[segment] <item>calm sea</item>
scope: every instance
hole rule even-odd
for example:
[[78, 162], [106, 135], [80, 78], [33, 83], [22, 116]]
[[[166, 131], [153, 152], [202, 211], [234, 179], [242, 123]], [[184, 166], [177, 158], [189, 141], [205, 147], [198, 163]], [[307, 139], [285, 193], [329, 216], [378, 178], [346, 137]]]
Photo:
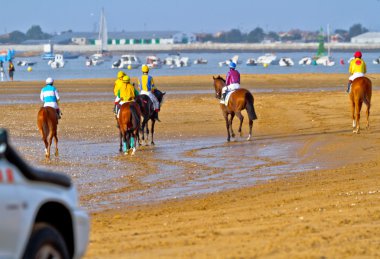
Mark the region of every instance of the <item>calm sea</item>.
[[[162, 68], [150, 70], [153, 76], [190, 75], [202, 75], [206, 74], [213, 75], [225, 75], [228, 69], [226, 66], [220, 67], [219, 62], [224, 61], [231, 58], [235, 55], [239, 55], [239, 59], [242, 63], [238, 65], [238, 70], [244, 74], [276, 74], [299, 73], [343, 73], [347, 74], [348, 66], [347, 61], [354, 53], [343, 52], [331, 53], [336, 63], [335, 66], [330, 67], [320, 66], [306, 66], [298, 65], [298, 61], [303, 57], [308, 56], [313, 56], [315, 52], [281, 52], [275, 53], [278, 59], [282, 57], [289, 57], [293, 59], [295, 65], [291, 67], [281, 67], [277, 65], [270, 65], [269, 67], [257, 66], [247, 66], [245, 63], [248, 58], [257, 58], [266, 53], [241, 53], [221, 52], [219, 53], [183, 53], [182, 56], [188, 56], [191, 60], [191, 66], [180, 68], [170, 68], [164, 65]], [[52, 77], [56, 79], [104, 78], [112, 78], [116, 77], [118, 69], [111, 69], [112, 62], [117, 60], [120, 56], [114, 56], [112, 60], [95, 67], [85, 67], [85, 57], [82, 56], [77, 59], [66, 60], [65, 68], [53, 69], [47, 64], [47, 61], [43, 60], [39, 57], [21, 58], [16, 58], [15, 61], [21, 60], [25, 60], [37, 62], [33, 67], [32, 71], [28, 72], [26, 67], [16, 66], [14, 79], [20, 81], [27, 81], [44, 80], [48, 77]], [[373, 64], [372, 61], [380, 56], [380, 53], [375, 53], [364, 53], [364, 59], [367, 64], [367, 69], [368, 73], [379, 73], [380, 69], [380, 65]], [[204, 58], [208, 60], [208, 64], [198, 65], [192, 64], [196, 58]], [[140, 69], [133, 69], [126, 72], [131, 76], [134, 77], [141, 74]], [[143, 61], [150, 53], [137, 53], [136, 55]], [[163, 60], [168, 55], [161, 53], [156, 55]], [[340, 65], [340, 59], [345, 60], [345, 65]]]

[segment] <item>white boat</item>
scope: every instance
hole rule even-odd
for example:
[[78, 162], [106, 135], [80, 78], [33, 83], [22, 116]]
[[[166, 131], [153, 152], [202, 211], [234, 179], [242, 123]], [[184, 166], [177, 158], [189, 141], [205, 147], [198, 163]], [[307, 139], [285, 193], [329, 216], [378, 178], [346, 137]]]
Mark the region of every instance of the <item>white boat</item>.
[[100, 44], [100, 47], [98, 53], [91, 55], [86, 61], [86, 66], [94, 66], [99, 65], [112, 58], [112, 55], [105, 49], [107, 49], [108, 35], [106, 21], [104, 13], [104, 9], [102, 9], [100, 18], [100, 22], [99, 35], [98, 40]]
[[164, 59], [163, 63], [168, 66], [172, 68], [175, 67], [183, 67], [190, 66], [190, 61], [188, 57], [181, 57], [179, 53], [175, 53], [177, 54], [169, 54], [169, 56], [168, 57]]
[[146, 57], [146, 65], [150, 68], [161, 68], [162, 66], [162, 62], [160, 58], [154, 55], [151, 55]]
[[203, 58], [197, 58], [199, 59], [195, 59], [193, 63], [196, 64], [207, 64], [208, 62], [208, 60]]
[[330, 56], [326, 55], [327, 56], [322, 56], [317, 59], [316, 62], [317, 65], [332, 66], [336, 65], [335, 64], [335, 61]]
[[105, 62], [105, 60], [102, 54], [98, 53], [96, 54], [94, 54], [87, 58], [85, 63], [87, 67], [88, 66], [96, 66], [101, 64]]
[[219, 66], [222, 67], [224, 65], [229, 66], [230, 63], [233, 62], [236, 64], [241, 64], [241, 61], [239, 61], [239, 57], [240, 56], [236, 55], [234, 56], [230, 59], [220, 62], [219, 61]]
[[298, 64], [301, 65], [311, 65], [313, 61], [314, 60], [310, 57], [303, 57], [303, 58], [299, 60]]
[[287, 57], [283, 57], [279, 59], [279, 66], [293, 66], [294, 64], [293, 60], [291, 58]]
[[136, 68], [140, 67], [142, 63], [141, 62], [139, 58], [135, 55], [134, 55], [127, 54], [123, 55], [116, 61], [112, 64], [112, 68], [126, 69], [133, 68], [133, 69]]
[[253, 58], [248, 58], [246, 62], [246, 65], [249, 66], [256, 66], [257, 65], [257, 61]]
[[380, 57], [378, 58], [377, 58], [373, 60], [373, 64], [380, 64]]
[[277, 58], [277, 56], [273, 54], [269, 53], [265, 53], [267, 54], [261, 56], [257, 59], [257, 63], [260, 64], [265, 64], [270, 65], [270, 64], [275, 62]]
[[65, 62], [63, 57], [64, 56], [60, 54], [56, 54], [54, 60], [50, 60], [48, 61], [48, 65], [49, 65], [54, 69], [59, 68], [63, 68], [65, 64]]
[[38, 62], [33, 62], [25, 60], [21, 60], [23, 61], [17, 61], [17, 63], [15, 63], [19, 66], [32, 66], [36, 64]]

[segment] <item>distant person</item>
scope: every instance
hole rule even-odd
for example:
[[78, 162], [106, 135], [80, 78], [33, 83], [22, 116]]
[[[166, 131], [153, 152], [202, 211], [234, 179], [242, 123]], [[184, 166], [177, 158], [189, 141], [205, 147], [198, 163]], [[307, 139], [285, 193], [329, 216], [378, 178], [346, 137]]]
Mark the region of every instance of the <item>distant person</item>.
[[343, 65], [345, 64], [344, 59], [342, 57], [340, 60], [340, 64]]
[[13, 79], [15, 68], [13, 63], [12, 60], [9, 60], [8, 73], [9, 71], [9, 78], [12, 82], [13, 80]]
[[[119, 71], [117, 74], [117, 79], [115, 80], [114, 87], [114, 93], [115, 97], [117, 97], [119, 89], [120, 89], [123, 84], [123, 80], [122, 80], [125, 75], [126, 75], [123, 71]], [[114, 107], [114, 112], [116, 116], [117, 113], [116, 108], [116, 104]]]
[[354, 55], [354, 59], [350, 62], [349, 71], [350, 75], [348, 85], [346, 92], [349, 93], [350, 91], [351, 85], [354, 80], [359, 77], [363, 77], [367, 71], [366, 70], [366, 63], [360, 58], [362, 58], [362, 54], [360, 51], [356, 51]]
[[4, 70], [3, 61], [0, 61], [0, 75], [1, 81], [4, 81], [4, 77], [5, 75]]
[[229, 63], [229, 67], [230, 69], [228, 72], [226, 76], [226, 86], [222, 88], [222, 97], [224, 101], [226, 97], [228, 91], [232, 91], [240, 88], [240, 74], [236, 69], [236, 63], [232, 61]]
[[148, 96], [151, 100], [153, 102], [153, 106], [156, 113], [155, 112], [156, 117], [155, 119], [159, 121], [158, 117], [158, 113], [160, 110], [160, 105], [158, 100], [154, 94], [152, 93], [154, 92], [156, 88], [155, 89], [154, 81], [152, 76], [148, 75], [149, 71], [149, 67], [148, 66], [144, 64], [142, 67], [142, 75], [139, 79], [139, 82], [138, 80], [140, 94], [148, 95]]
[[40, 98], [43, 103], [44, 101], [44, 107], [51, 107], [55, 109], [56, 109], [57, 117], [59, 119], [61, 119], [61, 114], [60, 110], [58, 106], [60, 99], [58, 92], [58, 91], [54, 85], [53, 87], [54, 80], [50, 77], [46, 79], [46, 85], [41, 89]]

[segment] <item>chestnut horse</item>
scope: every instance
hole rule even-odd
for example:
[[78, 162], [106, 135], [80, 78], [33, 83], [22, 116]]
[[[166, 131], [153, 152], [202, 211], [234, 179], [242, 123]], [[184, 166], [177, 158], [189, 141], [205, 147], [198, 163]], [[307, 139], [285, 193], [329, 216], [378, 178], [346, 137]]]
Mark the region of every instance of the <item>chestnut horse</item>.
[[131, 152], [131, 155], [134, 155], [136, 148], [136, 144], [139, 140], [140, 118], [141, 114], [139, 106], [136, 102], [127, 102], [122, 105], [120, 109], [118, 121], [120, 134], [120, 146], [119, 150], [120, 152], [124, 151], [125, 155]]
[[[242, 126], [244, 118], [241, 112], [242, 110], [246, 109], [248, 115], [249, 121], [249, 135], [247, 140], [251, 140], [252, 132], [253, 120], [256, 120], [257, 118], [254, 107], [254, 99], [252, 94], [247, 90], [243, 88], [240, 88], [231, 93], [227, 106], [223, 103], [219, 103], [226, 122], [227, 134], [227, 141], [230, 141], [230, 136], [235, 137], [235, 134], [232, 128], [233, 119], [235, 115], [239, 118], [240, 124], [238, 132], [240, 133], [240, 137], [242, 137]], [[217, 77], [213, 77], [214, 80], [215, 96], [218, 100], [222, 98], [222, 89], [225, 85], [225, 81], [226, 80], [219, 76]], [[228, 115], [230, 115], [230, 120], [228, 116]]]
[[366, 112], [367, 122], [366, 128], [369, 129], [369, 117], [371, 104], [372, 88], [372, 83], [370, 79], [366, 77], [359, 77], [352, 82], [351, 89], [349, 96], [351, 101], [352, 112], [353, 126], [353, 133], [360, 133], [360, 114], [363, 102], [366, 104], [367, 108]]
[[55, 140], [55, 156], [58, 156], [58, 148], [57, 127], [58, 121], [57, 114], [55, 109], [51, 107], [41, 107], [38, 113], [37, 119], [37, 123], [39, 131], [41, 135], [45, 145], [45, 155], [46, 159], [50, 159], [50, 152], [53, 136]]
[[[153, 103], [149, 97], [150, 96], [144, 95], [138, 95], [135, 99], [139, 106], [142, 114], [143, 119], [141, 127], [142, 135], [142, 140], [145, 141], [145, 133], [147, 137], [147, 141], [149, 138], [149, 131], [148, 122], [150, 119], [151, 123], [151, 145], [154, 145], [154, 129], [156, 118], [156, 113], [153, 107]], [[153, 93], [156, 97], [161, 106], [164, 96], [167, 92], [161, 92], [160, 90], [156, 89]]]

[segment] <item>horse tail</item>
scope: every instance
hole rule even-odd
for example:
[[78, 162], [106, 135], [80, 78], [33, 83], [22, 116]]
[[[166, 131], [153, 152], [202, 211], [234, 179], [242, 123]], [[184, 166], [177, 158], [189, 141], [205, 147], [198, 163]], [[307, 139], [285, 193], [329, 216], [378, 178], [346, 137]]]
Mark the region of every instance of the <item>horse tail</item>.
[[364, 96], [364, 100], [363, 100], [366, 105], [369, 106], [371, 101], [372, 91], [372, 82], [369, 78], [365, 78], [367, 82], [364, 82], [367, 84], [367, 88], [368, 88], [365, 95]]
[[38, 127], [43, 139], [46, 139], [49, 134], [49, 127], [47, 117], [48, 119], [48, 113], [46, 109], [47, 108], [41, 107], [38, 113], [37, 119], [37, 123]]
[[254, 106], [254, 100], [253, 95], [249, 92], [247, 91], [245, 95], [246, 95], [246, 101], [247, 99], [246, 105], [246, 109], [250, 120], [256, 120], [257, 118], [257, 117]]
[[132, 116], [132, 124], [134, 129], [138, 129], [140, 126], [140, 120], [141, 120], [139, 115], [137, 111], [135, 106], [134, 105], [130, 105], [130, 108]]

